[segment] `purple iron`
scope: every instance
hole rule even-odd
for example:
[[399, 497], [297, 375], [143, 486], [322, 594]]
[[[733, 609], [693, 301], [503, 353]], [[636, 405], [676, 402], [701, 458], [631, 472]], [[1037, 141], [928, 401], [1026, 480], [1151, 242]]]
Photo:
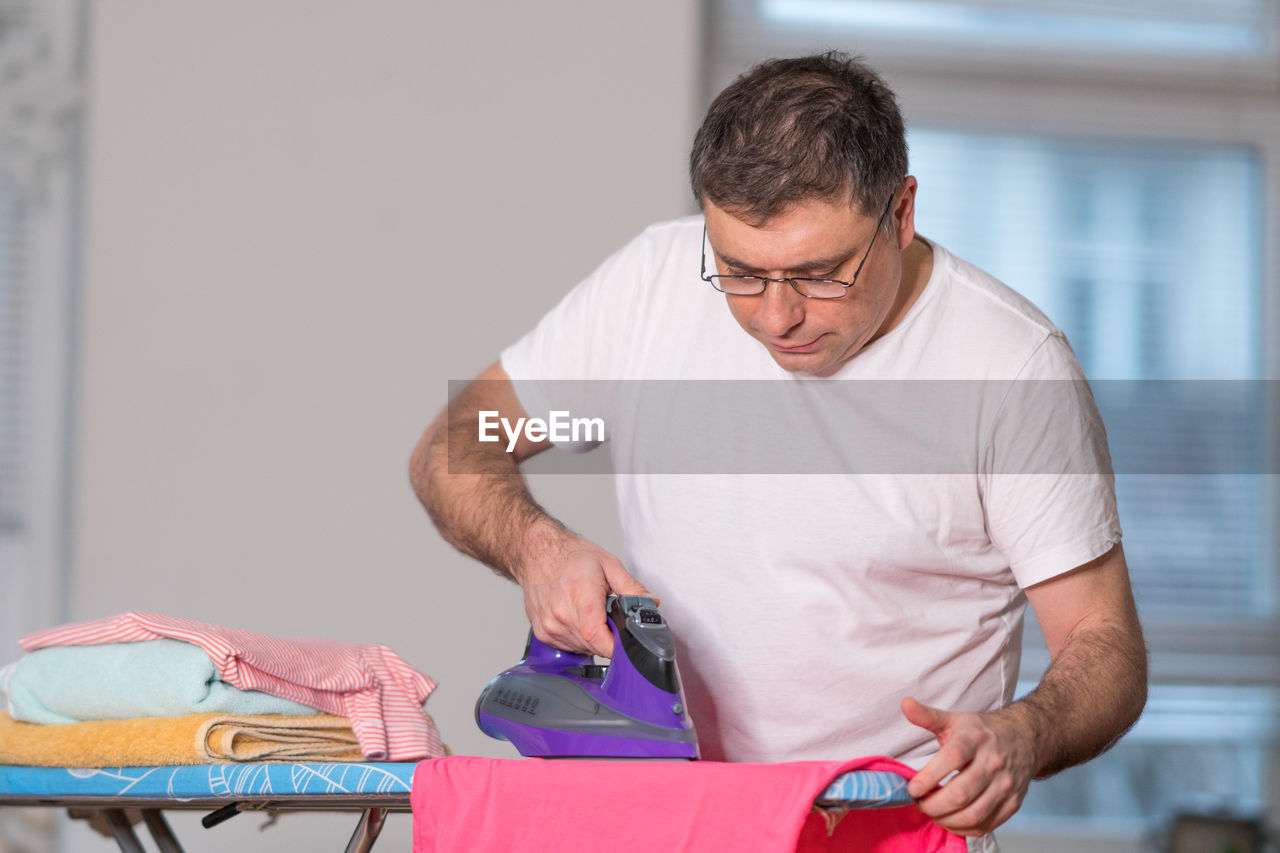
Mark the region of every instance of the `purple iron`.
[[686, 705], [676, 665], [674, 637], [651, 597], [612, 594], [607, 602], [608, 621], [614, 640], [614, 655], [607, 666], [595, 665], [593, 656], [562, 651], [543, 644], [530, 632], [523, 660], [494, 678], [479, 696], [475, 711], [478, 727], [489, 736], [510, 741], [522, 755], [540, 757], [697, 759], [697, 738]]

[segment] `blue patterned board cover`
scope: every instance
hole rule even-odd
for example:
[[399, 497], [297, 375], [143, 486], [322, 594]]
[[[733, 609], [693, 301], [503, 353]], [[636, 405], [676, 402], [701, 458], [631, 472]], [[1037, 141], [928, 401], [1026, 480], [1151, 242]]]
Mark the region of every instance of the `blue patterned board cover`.
[[914, 801], [907, 791], [908, 780], [899, 774], [889, 771], [852, 771], [837, 777], [814, 801], [822, 806], [828, 804], [867, 809], [911, 805]]
[[[110, 797], [178, 800], [254, 796], [373, 794], [407, 797], [411, 786], [415, 762], [393, 763], [348, 763], [314, 764], [261, 763], [83, 769], [0, 766], [0, 797]], [[818, 798], [818, 802], [857, 808], [875, 808], [910, 804], [913, 800], [906, 792], [907, 780], [896, 773], [877, 771], [855, 771], [838, 776]]]
[[0, 797], [31, 796], [88, 796], [173, 799], [224, 798], [251, 796], [373, 794], [408, 795], [416, 762], [395, 763], [338, 763], [322, 764], [258, 763], [85, 769], [0, 766]]

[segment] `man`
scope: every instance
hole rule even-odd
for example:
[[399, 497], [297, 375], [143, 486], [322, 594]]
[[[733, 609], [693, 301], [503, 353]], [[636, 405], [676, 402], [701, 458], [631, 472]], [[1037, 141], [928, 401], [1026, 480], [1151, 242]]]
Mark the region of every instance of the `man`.
[[[871, 68], [836, 53], [763, 63], [718, 95], [694, 141], [690, 177], [704, 216], [655, 225], [603, 264], [437, 417], [416, 448], [410, 468], [415, 489], [444, 536], [456, 547], [521, 583], [530, 624], [541, 639], [566, 649], [611, 654], [603, 607], [607, 592], [656, 594], [680, 642], [682, 674], [705, 758], [750, 761], [841, 758], [883, 752], [921, 769], [909, 787], [923, 811], [952, 832], [982, 837], [1015, 813], [1031, 780], [1088, 759], [1111, 745], [1138, 717], [1146, 696], [1146, 655], [1129, 585], [1101, 422], [1064, 336], [1025, 298], [914, 233], [915, 178], [908, 176], [903, 124], [893, 95]], [[549, 445], [520, 434], [512, 446], [478, 441], [477, 412], [494, 411], [510, 421], [564, 406], [568, 400], [607, 412], [628, 563], [560, 525], [532, 500], [516, 466]], [[786, 403], [749, 414], [735, 435], [716, 434], [706, 447], [743, 467], [685, 474], [646, 463], [655, 452], [700, 440], [619, 393], [601, 391], [591, 399], [536, 379], [713, 381], [767, 380]], [[911, 446], [956, 443], [966, 463], [884, 470], [863, 468], [868, 445], [844, 440], [838, 389], [876, 387], [860, 379], [911, 389], [981, 383], [980, 402], [918, 417], [911, 406], [894, 407], [886, 433]], [[1053, 660], [1036, 691], [1010, 705], [1018, 668], [1021, 616], [1030, 601]], [[829, 472], [791, 469], [793, 448], [816, 448], [830, 457]], [[1021, 387], [1064, 387], [1050, 405], [1018, 404]], [[1082, 456], [1085, 468], [1035, 463], [1042, 449]], [[771, 468], [759, 457], [776, 453], [788, 462]], [[742, 438], [781, 425], [765, 442]]]

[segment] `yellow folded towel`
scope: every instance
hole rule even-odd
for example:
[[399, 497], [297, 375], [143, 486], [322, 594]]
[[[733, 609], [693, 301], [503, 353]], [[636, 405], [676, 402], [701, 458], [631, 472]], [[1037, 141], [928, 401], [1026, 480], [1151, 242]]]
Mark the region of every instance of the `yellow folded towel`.
[[38, 724], [14, 721], [6, 713], [0, 712], [0, 764], [67, 767], [152, 766], [248, 761], [359, 761], [363, 759], [346, 718], [327, 715], [301, 716], [237, 716], [201, 714], [170, 718], [145, 718], [53, 724]]
[[316, 715], [299, 717], [281, 716], [217, 716], [202, 723], [196, 735], [196, 749], [206, 762], [232, 761], [361, 761], [363, 756], [347, 718], [338, 716]]

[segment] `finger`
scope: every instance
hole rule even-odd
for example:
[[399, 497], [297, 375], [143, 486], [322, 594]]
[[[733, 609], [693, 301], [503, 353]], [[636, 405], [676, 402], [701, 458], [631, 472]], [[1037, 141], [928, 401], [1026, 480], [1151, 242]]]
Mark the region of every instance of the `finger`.
[[603, 567], [606, 581], [609, 587], [614, 593], [622, 595], [641, 595], [652, 597], [646, 587], [627, 572], [620, 561], [612, 560], [604, 560]]
[[925, 796], [918, 804], [921, 810], [936, 820], [952, 817], [974, 806], [991, 787], [992, 777], [979, 771], [973, 762], [968, 767], [955, 775], [941, 786]]
[[544, 606], [534, 603], [526, 604], [526, 612], [535, 635], [542, 642], [557, 648], [566, 649], [562, 644], [571, 640], [574, 636], [569, 622], [549, 606]]
[[[1005, 777], [987, 780], [985, 786], [964, 807], [946, 814], [934, 816], [935, 823], [957, 834], [976, 836], [988, 833], [1009, 817], [1018, 808], [1017, 798], [1012, 797], [1012, 783]], [[950, 783], [943, 789], [951, 788]]]
[[612, 634], [606, 624], [585, 626], [582, 633], [584, 643], [589, 648], [591, 653], [604, 658], [612, 658], [614, 651], [614, 643]]
[[1022, 803], [1022, 796], [1007, 798], [1001, 805], [987, 827], [985, 832], [993, 832], [1011, 818], [1018, 810]]
[[[918, 799], [924, 798], [941, 793], [935, 791], [947, 777], [958, 771], [962, 771], [971, 762], [973, 755], [959, 743], [951, 742], [941, 747], [924, 767], [908, 784], [908, 793]], [[945, 802], [958, 795], [958, 789], [943, 802]], [[957, 780], [953, 779], [943, 789], [947, 789]]]
[[587, 651], [586, 647], [576, 635], [571, 631], [557, 623], [535, 622], [531, 620], [531, 624], [535, 637], [544, 644], [552, 648], [570, 652], [583, 652]]
[[600, 590], [598, 594], [594, 591], [584, 599], [578, 599], [578, 614], [577, 625], [583, 645], [592, 653], [610, 659], [614, 651], [612, 634], [608, 626], [607, 619], [604, 609], [604, 591]]
[[917, 799], [926, 795], [951, 773], [960, 769], [970, 760], [971, 756], [966, 754], [956, 745], [949, 745], [943, 734], [952, 716], [949, 712], [922, 704], [912, 697], [905, 697], [901, 702], [901, 710], [908, 721], [935, 734], [938, 738], [942, 748], [908, 784], [908, 792]]
[[577, 613], [578, 609], [568, 602], [554, 600], [545, 604], [535, 590], [526, 594], [526, 613], [535, 636], [543, 643], [553, 648], [568, 652], [589, 653], [591, 650], [583, 638]]
[[[941, 793], [936, 790], [942, 784], [942, 790], [949, 790], [959, 775], [944, 784], [948, 777], [963, 771], [971, 765], [977, 750], [968, 738], [953, 738], [946, 741], [906, 786], [906, 790], [917, 799], [924, 798], [931, 798]], [[942, 800], [943, 807], [959, 796], [961, 788], [956, 788]], [[928, 815], [939, 815], [946, 810], [934, 805], [927, 810]]]
[[923, 704], [911, 697], [904, 697], [900, 704], [902, 712], [909, 722], [917, 726], [938, 734], [944, 729], [952, 716], [949, 712]]

